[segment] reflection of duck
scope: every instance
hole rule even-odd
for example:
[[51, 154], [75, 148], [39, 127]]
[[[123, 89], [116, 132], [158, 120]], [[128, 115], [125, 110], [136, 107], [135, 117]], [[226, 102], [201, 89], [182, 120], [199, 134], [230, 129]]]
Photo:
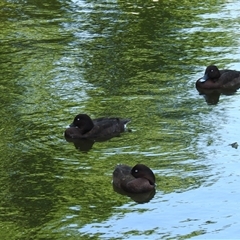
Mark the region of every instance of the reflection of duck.
[[227, 69], [223, 70], [219, 70], [216, 66], [212, 65], [211, 65], [206, 68], [205, 73], [203, 77], [197, 80], [196, 85], [197, 88], [206, 89], [224, 89], [237, 90], [240, 86], [240, 71], [230, 70]]
[[127, 192], [120, 188], [117, 188], [113, 183], [113, 190], [118, 193], [122, 195], [130, 197], [131, 199], [138, 203], [146, 203], [150, 201], [154, 196], [156, 192], [155, 188], [150, 191], [142, 193], [131, 193]]
[[78, 114], [74, 119], [73, 123], [69, 126], [71, 127], [65, 130], [65, 137], [67, 138], [80, 139], [104, 139], [108, 138], [108, 139], [115, 136], [119, 136], [121, 132], [124, 132], [126, 124], [131, 121], [129, 119], [111, 118], [100, 118], [92, 120], [87, 114]]
[[226, 95], [232, 95], [237, 91], [234, 89], [205, 89], [197, 87], [196, 87], [200, 95], [203, 95], [206, 101], [209, 105], [215, 105], [219, 102], [220, 96], [221, 94]]
[[150, 168], [145, 165], [141, 164], [137, 164], [132, 169], [130, 166], [124, 165], [117, 165], [113, 173], [113, 185], [117, 188], [129, 193], [143, 193], [150, 192], [155, 189], [155, 178], [154, 174]]
[[[96, 142], [103, 142], [108, 140], [112, 138], [114, 136], [109, 136], [109, 137], [93, 139], [83, 138], [71, 138], [65, 137], [66, 141], [71, 142], [74, 144], [75, 148], [81, 151], [82, 152], [87, 152], [92, 149], [93, 144]], [[71, 128], [67, 129], [70, 131], [73, 129]]]
[[72, 142], [74, 144], [75, 148], [81, 151], [82, 152], [88, 152], [92, 147], [95, 142], [94, 140], [90, 139], [79, 139], [67, 138], [65, 139], [69, 142]]

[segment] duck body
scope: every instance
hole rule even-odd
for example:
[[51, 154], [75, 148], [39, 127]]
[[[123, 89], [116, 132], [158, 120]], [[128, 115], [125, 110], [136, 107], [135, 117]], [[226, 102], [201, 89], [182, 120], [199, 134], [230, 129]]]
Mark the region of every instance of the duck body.
[[147, 165], [139, 164], [135, 165], [132, 169], [129, 165], [120, 164], [122, 165], [117, 165], [113, 173], [113, 185], [117, 188], [129, 193], [143, 193], [147, 192], [152, 191], [155, 189], [155, 177], [151, 169], [146, 166]]
[[119, 136], [121, 132], [125, 132], [125, 127], [128, 122], [130, 122], [130, 119], [112, 118], [105, 118], [105, 117], [92, 120], [87, 114], [78, 114], [74, 119], [73, 123], [69, 125], [71, 126], [65, 130], [65, 137], [67, 138], [80, 139], [108, 139], [115, 136]]
[[211, 65], [206, 68], [204, 76], [196, 81], [196, 88], [199, 89], [219, 89], [232, 90], [240, 88], [240, 71], [226, 69], [222, 70], [219, 70], [215, 65]]

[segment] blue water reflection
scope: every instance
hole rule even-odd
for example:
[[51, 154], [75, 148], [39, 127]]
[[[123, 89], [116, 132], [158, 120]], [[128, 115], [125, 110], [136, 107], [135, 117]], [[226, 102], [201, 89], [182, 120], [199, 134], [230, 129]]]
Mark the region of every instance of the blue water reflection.
[[[240, 143], [238, 128], [240, 117], [239, 104], [239, 91], [231, 95], [220, 94], [217, 104], [208, 105], [203, 97], [195, 90], [195, 83], [210, 63], [220, 67], [240, 70], [239, 58], [240, 40], [240, 5], [239, 1], [187, 1], [140, 1], [136, 2], [116, 1], [16, 1], [2, 1], [0, 38], [2, 42], [0, 50], [4, 60], [0, 63], [1, 123], [0, 132], [2, 137], [0, 143], [1, 194], [0, 239], [136, 239], [239, 238], [239, 214], [238, 210], [239, 194], [239, 148], [230, 147], [233, 142]], [[72, 117], [80, 113], [86, 113], [94, 117], [117, 116], [131, 119], [130, 127], [133, 131], [104, 142], [96, 142], [86, 151], [79, 151], [79, 147], [65, 140], [63, 134]], [[157, 184], [156, 192], [151, 201], [140, 205], [129, 197], [117, 194], [112, 188], [112, 173], [116, 164], [121, 163], [132, 165], [139, 162], [146, 163], [155, 172]]]

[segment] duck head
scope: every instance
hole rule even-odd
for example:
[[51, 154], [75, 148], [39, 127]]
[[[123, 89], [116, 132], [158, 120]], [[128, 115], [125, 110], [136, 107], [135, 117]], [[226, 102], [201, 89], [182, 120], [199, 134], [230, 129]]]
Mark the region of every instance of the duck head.
[[82, 135], [83, 134], [84, 134], [90, 131], [94, 126], [94, 124], [91, 118], [86, 114], [78, 114], [74, 119], [74, 120], [70, 125], [70, 127], [75, 127], [80, 129]]

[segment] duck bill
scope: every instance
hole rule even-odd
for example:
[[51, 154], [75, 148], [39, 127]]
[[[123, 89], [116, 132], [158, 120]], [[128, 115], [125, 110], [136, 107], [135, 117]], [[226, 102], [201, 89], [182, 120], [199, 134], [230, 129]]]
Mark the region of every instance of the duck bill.
[[72, 123], [68, 126], [71, 127], [78, 127], [73, 123]]
[[207, 81], [208, 77], [205, 73], [205, 75], [197, 81], [199, 81], [199, 82], [203, 83]]

